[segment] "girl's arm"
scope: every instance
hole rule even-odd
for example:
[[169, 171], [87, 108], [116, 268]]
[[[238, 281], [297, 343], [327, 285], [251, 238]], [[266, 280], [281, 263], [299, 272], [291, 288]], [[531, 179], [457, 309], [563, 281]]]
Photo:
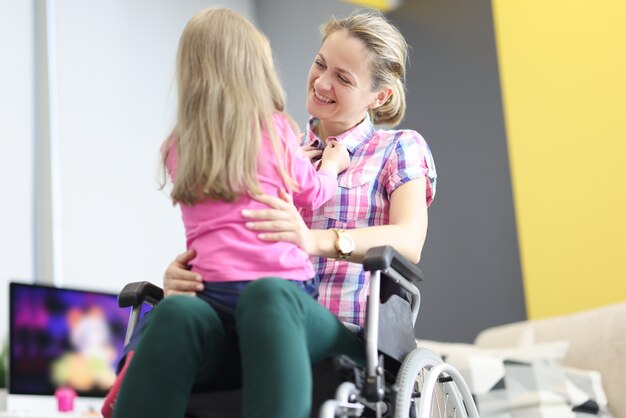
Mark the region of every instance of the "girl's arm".
[[320, 207], [334, 196], [337, 190], [337, 176], [349, 166], [350, 158], [347, 148], [341, 144], [333, 142], [328, 144], [323, 152], [322, 160], [318, 172], [297, 145], [297, 138], [300, 134], [292, 118], [288, 114], [283, 114], [288, 123], [278, 124], [285, 141], [288, 157], [291, 162], [294, 178], [298, 186], [297, 190], [293, 190], [293, 201], [299, 208], [316, 209]]
[[[368, 248], [385, 245], [391, 245], [404, 256], [416, 263], [419, 261], [427, 230], [426, 178], [422, 177], [408, 182], [398, 188], [391, 194], [389, 224], [348, 230], [347, 232], [355, 242], [355, 248], [348, 260], [354, 262], [361, 262]], [[246, 225], [249, 229], [261, 231], [258, 238], [268, 241], [284, 241], [293, 242], [311, 255], [330, 258], [338, 257], [335, 247], [336, 234], [331, 230], [309, 230], [290, 200], [283, 194], [281, 199], [270, 196], [261, 196], [257, 198], [268, 205], [273, 209], [248, 211], [241, 212], [244, 217], [251, 219]]]

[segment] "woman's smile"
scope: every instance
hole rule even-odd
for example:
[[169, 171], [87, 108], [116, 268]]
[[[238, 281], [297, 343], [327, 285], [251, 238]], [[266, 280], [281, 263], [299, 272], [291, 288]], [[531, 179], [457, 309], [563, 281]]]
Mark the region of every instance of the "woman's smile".
[[323, 95], [316, 90], [314, 88], [313, 93], [314, 97], [320, 102], [324, 103], [325, 104], [331, 104], [335, 103], [335, 101]]

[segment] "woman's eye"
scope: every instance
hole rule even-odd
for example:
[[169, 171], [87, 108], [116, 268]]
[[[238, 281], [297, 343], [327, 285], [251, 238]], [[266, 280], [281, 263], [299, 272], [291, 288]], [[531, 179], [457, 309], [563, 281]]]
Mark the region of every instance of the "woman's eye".
[[341, 75], [338, 76], [338, 77], [341, 82], [345, 84], [350, 84], [350, 80], [349, 80], [343, 76]]
[[315, 60], [314, 63], [317, 67], [321, 68], [325, 68], [325, 67], [324, 63], [319, 60]]

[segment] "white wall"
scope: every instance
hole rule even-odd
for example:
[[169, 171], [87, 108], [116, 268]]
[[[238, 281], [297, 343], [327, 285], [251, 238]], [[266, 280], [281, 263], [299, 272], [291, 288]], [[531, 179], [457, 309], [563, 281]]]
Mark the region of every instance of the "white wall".
[[[117, 291], [128, 281], [149, 280], [159, 284], [166, 265], [185, 248], [184, 233], [178, 210], [158, 188], [158, 148], [172, 127], [175, 102], [174, 77], [175, 55], [179, 37], [188, 19], [199, 9], [217, 3], [213, 1], [125, 0], [86, 2], [79, 0], [58, 0], [57, 4], [58, 98], [60, 153], [62, 188], [62, 247], [63, 285], [96, 288]], [[251, 0], [227, 1], [228, 6], [249, 16], [252, 11]]]
[[0, 0], [0, 113], [0, 126], [2, 130], [0, 139], [0, 345], [4, 341], [8, 331], [7, 319], [8, 315], [7, 300], [8, 283], [10, 279], [31, 280], [33, 272], [32, 227], [33, 138], [33, 49], [34, 35], [32, 3], [27, 1]]
[[[147, 280], [160, 283], [165, 266], [185, 247], [184, 233], [177, 208], [172, 207], [166, 195], [158, 189], [158, 147], [171, 128], [175, 103], [174, 76], [175, 55], [179, 37], [186, 22], [198, 9], [221, 3], [255, 20], [254, 0], [211, 1], [189, 0], [170, 1], [166, 0], [106, 0], [85, 2], [81, 0], [53, 0], [56, 56], [57, 128], [60, 175], [60, 238], [62, 245], [58, 250], [61, 273], [55, 282], [64, 286], [86, 288], [117, 292], [128, 281]], [[0, 341], [4, 340], [7, 327], [6, 293], [8, 278], [32, 280], [33, 270], [32, 184], [33, 98], [34, 15], [32, 2], [0, 0], [0, 112], [1, 135], [0, 172], [2, 198], [0, 213]]]

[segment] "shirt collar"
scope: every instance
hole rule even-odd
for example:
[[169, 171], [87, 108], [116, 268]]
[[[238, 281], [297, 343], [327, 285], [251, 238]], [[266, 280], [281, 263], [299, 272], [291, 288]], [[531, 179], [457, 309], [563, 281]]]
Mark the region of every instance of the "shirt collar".
[[[366, 114], [366, 117], [358, 124], [352, 128], [336, 136], [330, 136], [326, 139], [333, 139], [345, 145], [351, 155], [362, 145], [371, 139], [375, 131], [374, 125], [372, 123], [369, 114]], [[314, 133], [314, 129], [319, 122], [319, 118], [311, 117], [307, 126], [307, 135], [311, 144], [319, 149], [324, 149], [324, 142]]]

